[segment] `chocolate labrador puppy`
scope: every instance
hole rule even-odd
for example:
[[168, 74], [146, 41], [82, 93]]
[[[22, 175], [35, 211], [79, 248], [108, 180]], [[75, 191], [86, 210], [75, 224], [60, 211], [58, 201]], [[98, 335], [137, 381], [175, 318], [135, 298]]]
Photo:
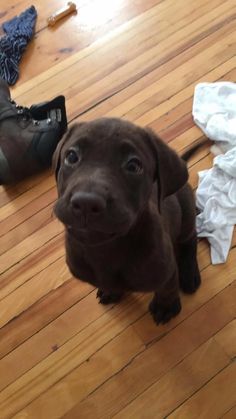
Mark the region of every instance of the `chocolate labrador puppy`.
[[65, 235], [67, 263], [71, 272], [75, 277], [92, 284], [98, 288], [98, 296], [101, 303], [105, 304], [117, 302], [126, 291], [154, 292], [154, 297], [150, 305], [150, 310], [156, 323], [165, 323], [181, 311], [179, 288], [188, 293], [194, 293], [201, 283], [196, 255], [197, 243], [195, 227], [195, 203], [192, 191], [187, 182], [188, 174], [185, 162], [159, 138], [151, 131], [144, 129], [124, 120], [103, 118], [89, 122], [85, 122], [72, 126], [59, 144], [54, 155], [54, 161], [59, 197], [55, 205], [55, 214], [65, 226]]

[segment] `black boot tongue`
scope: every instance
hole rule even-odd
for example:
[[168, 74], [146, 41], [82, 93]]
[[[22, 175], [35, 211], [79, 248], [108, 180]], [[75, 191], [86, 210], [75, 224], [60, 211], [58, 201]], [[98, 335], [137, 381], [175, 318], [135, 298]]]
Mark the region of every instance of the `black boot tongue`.
[[65, 97], [61, 95], [57, 97], [50, 101], [45, 102], [38, 104], [33, 105], [30, 107], [30, 111], [32, 115], [33, 118], [37, 120], [45, 120], [50, 119], [53, 121], [57, 121], [59, 124], [60, 130], [60, 134], [61, 136], [66, 132], [67, 128], [67, 120], [65, 104]]

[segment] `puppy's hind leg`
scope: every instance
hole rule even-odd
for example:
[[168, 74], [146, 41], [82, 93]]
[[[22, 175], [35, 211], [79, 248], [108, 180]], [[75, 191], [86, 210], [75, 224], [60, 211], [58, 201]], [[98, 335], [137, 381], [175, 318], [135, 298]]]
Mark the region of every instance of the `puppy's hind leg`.
[[182, 291], [189, 294], [193, 293], [197, 290], [201, 283], [201, 279], [197, 259], [197, 237], [195, 234], [191, 239], [186, 242], [179, 244], [178, 249], [178, 254], [177, 258], [179, 273], [179, 281], [180, 287]]

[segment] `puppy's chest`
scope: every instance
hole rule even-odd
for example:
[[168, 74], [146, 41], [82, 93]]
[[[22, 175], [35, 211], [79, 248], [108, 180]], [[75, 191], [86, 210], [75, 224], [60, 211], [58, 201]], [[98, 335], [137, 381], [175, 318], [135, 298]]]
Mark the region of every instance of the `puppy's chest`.
[[70, 269], [74, 276], [99, 288], [117, 290], [117, 291], [126, 290], [133, 290], [133, 284], [129, 274], [130, 266], [135, 265], [135, 255], [133, 251], [125, 246], [121, 248], [117, 247], [105, 247], [101, 248], [77, 249], [73, 248], [73, 251], [69, 250], [69, 257], [66, 259]]
[[[119, 249], [103, 248], [105, 249], [100, 249], [96, 251], [89, 251], [85, 253], [85, 258], [88, 262], [98, 277], [105, 277], [103, 278], [110, 277], [110, 279], [115, 272], [118, 275], [125, 272], [128, 265], [129, 261], [132, 256], [127, 254], [127, 249]], [[115, 282], [115, 277], [114, 280]]]
[[[85, 258], [95, 273], [96, 279], [96, 286], [106, 289], [111, 289], [115, 291], [152, 291], [154, 278], [157, 279], [158, 266], [159, 266], [157, 258], [151, 258], [151, 267], [149, 264], [150, 254], [150, 250], [146, 245], [144, 248], [140, 242], [140, 246], [134, 246], [132, 247], [124, 245], [113, 249], [105, 249], [95, 252], [88, 252]], [[152, 267], [151, 271], [147, 268]]]

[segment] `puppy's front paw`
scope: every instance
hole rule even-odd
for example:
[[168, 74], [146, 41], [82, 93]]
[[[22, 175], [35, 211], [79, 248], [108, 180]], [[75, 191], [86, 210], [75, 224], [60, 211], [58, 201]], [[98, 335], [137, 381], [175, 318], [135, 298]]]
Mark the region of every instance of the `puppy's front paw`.
[[99, 303], [104, 304], [104, 305], [111, 304], [119, 302], [122, 297], [123, 294], [121, 293], [110, 293], [106, 292], [101, 289], [98, 289], [97, 294], [97, 298], [99, 299]]
[[157, 324], [162, 323], [162, 324], [166, 323], [172, 318], [176, 316], [181, 310], [181, 303], [179, 298], [178, 298], [168, 306], [163, 306], [157, 302], [156, 298], [154, 297], [149, 306], [149, 309], [151, 313], [154, 320]]

